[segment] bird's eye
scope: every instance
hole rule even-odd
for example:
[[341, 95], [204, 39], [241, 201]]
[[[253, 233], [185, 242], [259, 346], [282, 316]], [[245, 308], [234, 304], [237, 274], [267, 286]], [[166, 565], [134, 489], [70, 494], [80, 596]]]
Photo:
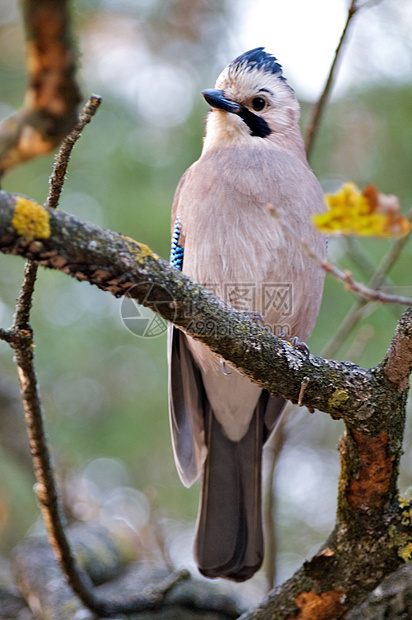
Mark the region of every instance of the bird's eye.
[[252, 108], [256, 111], [262, 111], [265, 106], [265, 99], [264, 99], [261, 97], [255, 97], [252, 101]]

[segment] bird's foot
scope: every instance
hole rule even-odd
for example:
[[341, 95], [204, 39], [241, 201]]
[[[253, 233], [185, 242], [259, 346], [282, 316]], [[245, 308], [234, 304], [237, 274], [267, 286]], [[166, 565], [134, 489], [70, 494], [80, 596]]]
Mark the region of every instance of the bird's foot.
[[256, 323], [261, 322], [263, 326], [265, 323], [263, 315], [260, 312], [256, 311], [243, 311], [242, 313]]
[[301, 341], [299, 341], [298, 337], [293, 337], [289, 340], [286, 336], [284, 332], [282, 331], [279, 335], [278, 337], [282, 340], [284, 340], [293, 346], [294, 349], [298, 349], [304, 351], [309, 355], [310, 351], [308, 346], [305, 342]]
[[296, 349], [298, 349], [304, 351], [305, 351], [309, 356], [310, 352], [308, 345], [305, 342], [301, 341], [296, 337], [293, 337], [291, 341], [292, 346]]

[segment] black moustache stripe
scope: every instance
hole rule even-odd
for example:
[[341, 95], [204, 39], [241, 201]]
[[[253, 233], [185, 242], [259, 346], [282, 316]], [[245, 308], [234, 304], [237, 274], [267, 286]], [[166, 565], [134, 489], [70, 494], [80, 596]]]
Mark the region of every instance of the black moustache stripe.
[[263, 138], [271, 134], [271, 130], [269, 126], [265, 120], [252, 112], [244, 106], [238, 114], [248, 126], [251, 132], [251, 135], [261, 137]]

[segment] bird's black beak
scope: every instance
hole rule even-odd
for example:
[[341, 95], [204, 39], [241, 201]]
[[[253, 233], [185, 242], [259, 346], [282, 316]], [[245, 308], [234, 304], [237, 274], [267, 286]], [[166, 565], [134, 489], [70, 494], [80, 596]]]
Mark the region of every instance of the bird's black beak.
[[211, 107], [229, 112], [235, 114], [239, 114], [241, 110], [241, 106], [237, 103], [226, 98], [223, 91], [216, 89], [207, 89], [202, 91], [202, 94], [204, 98]]

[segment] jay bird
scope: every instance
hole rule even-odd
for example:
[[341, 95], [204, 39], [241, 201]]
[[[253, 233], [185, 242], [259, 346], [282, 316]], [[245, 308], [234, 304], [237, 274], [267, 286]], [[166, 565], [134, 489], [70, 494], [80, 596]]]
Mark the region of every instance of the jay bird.
[[[281, 209], [283, 217], [320, 257], [327, 255], [325, 239], [310, 222], [311, 215], [324, 210], [322, 188], [308, 165], [298, 123], [299, 107], [293, 91], [286, 82], [276, 58], [259, 47], [243, 54], [230, 63], [218, 77], [215, 88], [203, 91], [203, 96], [210, 106], [201, 156], [184, 174], [177, 188], [172, 209], [172, 240], [171, 263], [193, 279], [239, 309], [262, 314], [266, 326], [276, 333], [284, 331], [289, 341], [293, 336], [305, 341], [312, 332], [321, 302], [324, 274], [318, 265], [308, 257], [297, 239], [284, 232], [270, 211], [270, 204]], [[169, 410], [175, 462], [183, 484], [189, 486], [202, 474], [201, 496], [195, 543], [195, 556], [200, 572], [210, 578], [221, 577], [237, 581], [247, 580], [259, 569], [263, 560], [263, 536], [261, 502], [261, 472], [262, 448], [279, 421], [285, 402], [284, 398], [272, 396], [232, 367], [228, 373], [216, 354], [171, 325], [168, 336], [169, 386]]]

